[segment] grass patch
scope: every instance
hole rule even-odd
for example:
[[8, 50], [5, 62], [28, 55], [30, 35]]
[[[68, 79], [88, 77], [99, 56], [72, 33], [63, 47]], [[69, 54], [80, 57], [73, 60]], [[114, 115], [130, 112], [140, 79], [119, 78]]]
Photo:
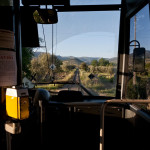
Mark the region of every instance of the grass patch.
[[100, 90], [100, 94], [101, 94], [113, 97], [114, 95], [115, 97], [116, 90], [117, 89], [114, 88], [110, 89]]
[[54, 84], [56, 85], [52, 84], [45, 84], [41, 85], [38, 85], [34, 87], [36, 88], [40, 88], [48, 90], [55, 90], [59, 88], [62, 88], [63, 86], [63, 84]]
[[[54, 90], [54, 91], [63, 87], [65, 85], [63, 84], [38, 84], [40, 85], [36, 85], [35, 88], [40, 88], [48, 90]], [[70, 72], [68, 72], [68, 74], [61, 80], [55, 80], [58, 82], [64, 81], [68, 81], [72, 80], [72, 79], [74, 75], [74, 71]]]
[[81, 72], [80, 70], [80, 76], [81, 82], [84, 86], [90, 90], [95, 92], [99, 95], [107, 96], [111, 96], [111, 97], [115, 96], [116, 90], [115, 86], [114, 85], [114, 80], [115, 82], [114, 75], [111, 75], [107, 73], [97, 73], [95, 78], [91, 79], [93, 80], [89, 79], [88, 75], [89, 77], [90, 72], [87, 72], [82, 70]]

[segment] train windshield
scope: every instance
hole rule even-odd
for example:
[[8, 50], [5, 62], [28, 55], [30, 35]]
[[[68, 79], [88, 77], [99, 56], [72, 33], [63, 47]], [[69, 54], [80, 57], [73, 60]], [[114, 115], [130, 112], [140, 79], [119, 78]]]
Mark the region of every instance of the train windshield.
[[45, 88], [53, 92], [57, 92], [61, 90], [74, 90], [81, 91], [83, 95], [104, 96], [109, 96], [114, 97], [116, 94], [117, 61], [118, 49], [119, 25], [120, 19], [120, 11], [93, 11], [87, 12], [58, 12], [58, 23], [51, 25], [46, 25], [38, 24], [38, 28], [40, 43], [41, 48], [34, 49], [34, 56], [31, 61], [31, 73], [34, 77], [37, 82], [47, 82], [52, 81], [56, 84], [47, 84], [49, 85], [42, 84], [35, 86], [38, 88]]

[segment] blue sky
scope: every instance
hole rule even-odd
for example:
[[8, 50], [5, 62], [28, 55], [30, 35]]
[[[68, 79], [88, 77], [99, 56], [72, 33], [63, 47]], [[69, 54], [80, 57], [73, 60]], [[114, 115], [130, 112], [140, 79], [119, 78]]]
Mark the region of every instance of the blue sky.
[[[62, 56], [65, 56], [69, 54], [69, 55], [79, 57], [83, 56], [96, 57], [103, 57], [110, 58], [115, 55], [115, 52], [113, 51], [115, 48], [115, 35], [110, 33], [104, 32], [88, 32], [90, 33], [86, 33], [74, 36], [65, 40], [64, 41], [59, 43], [57, 47], [57, 53]], [[110, 45], [112, 46], [111, 49], [113, 49], [111, 52], [110, 49]], [[104, 49], [102, 48], [102, 44], [104, 48], [105, 47]], [[73, 51], [70, 50], [73, 49]], [[108, 41], [105, 40], [107, 39]], [[105, 46], [103, 45], [105, 44]]]
[[[110, 11], [108, 12], [103, 11], [99, 12], [73, 12], [65, 13], [67, 12], [62, 13], [62, 12], [58, 13], [58, 23], [54, 25], [54, 52], [56, 55], [67, 56], [73, 56], [80, 57], [84, 56], [91, 57], [100, 57], [109, 58], [116, 57], [117, 55], [118, 45], [119, 27], [120, 15], [120, 11]], [[52, 37], [51, 35], [52, 31], [51, 26], [53, 25], [44, 25], [44, 29], [45, 33], [48, 52], [52, 53], [51, 52], [52, 44]], [[120, 0], [87, 0], [83, 0], [88, 3], [85, 4], [105, 4], [120, 3]], [[78, 4], [80, 5], [84, 3], [80, 0], [72, 0], [71, 3], [73, 5]], [[43, 38], [43, 32], [41, 26], [42, 25], [38, 25], [39, 29], [39, 37]], [[39, 51], [44, 51], [46, 50], [41, 48]]]

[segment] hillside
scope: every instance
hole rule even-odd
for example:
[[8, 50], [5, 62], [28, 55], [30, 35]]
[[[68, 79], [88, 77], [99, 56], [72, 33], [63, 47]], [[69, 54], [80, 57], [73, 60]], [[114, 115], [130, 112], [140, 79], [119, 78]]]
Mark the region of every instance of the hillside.
[[91, 61], [94, 60], [99, 60], [101, 58], [99, 57], [79, 57], [77, 58], [84, 62], [88, 64], [91, 64]]
[[70, 59], [70, 57], [65, 56], [67, 57], [63, 56], [57, 55], [57, 58], [62, 61], [66, 61]]
[[57, 58], [63, 61], [67, 61], [74, 58], [79, 60], [80, 61], [84, 62], [88, 64], [90, 64], [92, 60], [98, 60], [101, 58], [97, 57], [80, 57], [66, 56], [62, 56], [58, 55]]
[[[101, 58], [99, 57], [79, 57], [67, 56], [63, 56], [57, 55], [57, 58], [62, 61], [69, 61], [71, 59], [79, 59], [76, 61], [79, 61], [79, 63], [84, 62], [88, 64], [90, 64], [92, 60], [98, 60]], [[44, 52], [35, 52], [34, 55], [34, 57], [39, 57], [37, 56], [41, 55], [39, 54]]]
[[[92, 60], [98, 60], [101, 58], [99, 57], [79, 57], [67, 56], [63, 56], [57, 55], [57, 58], [62, 61], [71, 61], [71, 64], [79, 64], [77, 63], [82, 64], [80, 63], [84, 62], [88, 64], [90, 64]], [[150, 51], [148, 50], [146, 50], [146, 55], [145, 53], [146, 61], [146, 62], [150, 62]], [[112, 58], [107, 59], [106, 57], [106, 59], [113, 63], [117, 63], [117, 57], [114, 57]], [[35, 51], [34, 56], [37, 57], [43, 52], [36, 52]], [[133, 53], [131, 53], [130, 56], [130, 62], [132, 62]]]
[[82, 61], [79, 59], [75, 57], [71, 57], [67, 60], [65, 61], [70, 65], [79, 65], [84, 61]]
[[118, 58], [117, 57], [113, 57], [113, 58], [108, 59], [110, 63], [113, 63], [117, 64], [117, 60]]
[[[98, 60], [101, 58], [99, 57], [79, 57], [67, 56], [63, 56], [57, 55], [57, 58], [62, 61], [69, 61], [71, 65], [72, 64], [81, 64], [83, 62], [87, 63], [88, 65], [91, 64], [92, 59], [93, 60]], [[115, 58], [109, 58], [111, 59], [104, 58], [106, 59], [110, 61], [110, 62], [117, 63], [117, 57], [113, 57]], [[38, 57], [40, 54], [41, 53], [43, 52], [35, 52], [34, 55], [36, 57]]]

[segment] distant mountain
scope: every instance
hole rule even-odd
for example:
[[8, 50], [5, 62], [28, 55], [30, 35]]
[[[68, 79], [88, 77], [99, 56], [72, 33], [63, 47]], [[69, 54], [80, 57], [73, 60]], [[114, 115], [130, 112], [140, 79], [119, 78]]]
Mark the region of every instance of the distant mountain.
[[94, 60], [99, 60], [101, 58], [99, 57], [79, 57], [77, 58], [84, 62], [88, 64], [91, 64], [91, 61]]
[[84, 61], [82, 61], [79, 59], [75, 57], [71, 57], [67, 60], [64, 61], [68, 61], [66, 62], [70, 65], [79, 65]]
[[98, 60], [101, 58], [97, 57], [80, 57], [66, 56], [59, 56], [58, 54], [57, 58], [63, 61], [66, 61], [70, 59], [77, 58], [79, 60], [88, 64], [90, 64], [92, 60]]
[[[145, 58], [146, 62], [150, 62], [150, 50], [146, 50], [145, 53]], [[133, 62], [133, 54], [132, 52], [129, 56], [129, 63], [132, 64]], [[109, 61], [115, 63], [117, 63], [117, 57], [113, 57], [115, 58], [110, 58]]]
[[[68, 61], [68, 63], [72, 65], [75, 64], [82, 64], [80, 63], [84, 62], [88, 64], [91, 64], [91, 61], [94, 60], [98, 60], [101, 58], [99, 57], [79, 57], [67, 56], [63, 56], [57, 55], [57, 58], [61, 60], [62, 61]], [[150, 62], [150, 50], [146, 50], [146, 55], [145, 53], [146, 61], [146, 62]], [[108, 62], [117, 63], [117, 59], [119, 58], [116, 57], [112, 57], [114, 58], [104, 58], [110, 61]], [[130, 57], [129, 62], [129, 63], [133, 63], [133, 53], [131, 53], [129, 57]], [[35, 51], [34, 56], [37, 57], [42, 53], [44, 52], [36, 52]]]
[[113, 57], [113, 58], [108, 59], [110, 63], [113, 63], [117, 64], [117, 60], [118, 58], [117, 57]]
[[[57, 58], [62, 61], [70, 61], [71, 64], [82, 64], [80, 63], [84, 62], [88, 64], [91, 64], [91, 61], [94, 60], [98, 60], [101, 58], [99, 57], [79, 57], [67, 56], [63, 56], [57, 55]], [[111, 62], [116, 63], [117, 63], [117, 57], [113, 57], [115, 58], [107, 59], [108, 58], [105, 58]], [[35, 51], [34, 56], [37, 57], [43, 52], [36, 52]]]
[[57, 55], [57, 58], [62, 61], [70, 60], [68, 59], [71, 58], [67, 56], [63, 56]]

